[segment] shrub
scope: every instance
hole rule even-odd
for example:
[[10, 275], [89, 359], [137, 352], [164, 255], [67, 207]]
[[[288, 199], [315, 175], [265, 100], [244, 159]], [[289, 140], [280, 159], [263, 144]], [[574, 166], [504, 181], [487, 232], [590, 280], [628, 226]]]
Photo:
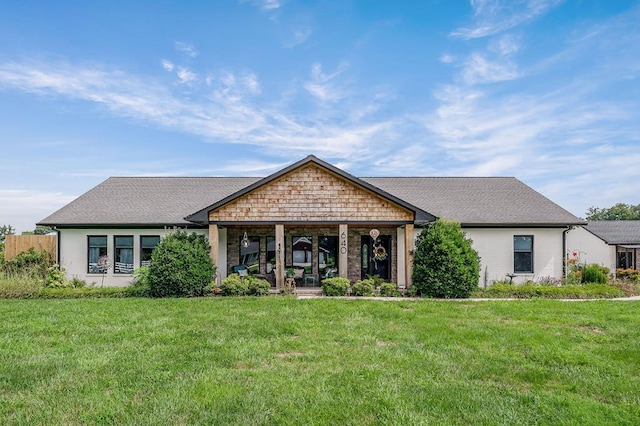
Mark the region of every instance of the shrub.
[[270, 291], [270, 284], [267, 280], [259, 278], [255, 278], [250, 276], [249, 279], [248, 290], [247, 294], [255, 296], [264, 296], [269, 295]]
[[633, 281], [637, 281], [640, 280], [640, 271], [632, 269], [616, 269], [616, 277], [620, 279], [628, 279]]
[[585, 266], [582, 270], [582, 283], [598, 283], [603, 284], [607, 283], [607, 273], [608, 269], [595, 264]]
[[237, 273], [233, 273], [235, 274], [231, 274], [222, 280], [220, 287], [220, 291], [223, 296], [240, 296], [248, 294], [249, 288], [249, 279], [240, 277]]
[[478, 285], [480, 274], [480, 259], [477, 252], [472, 248], [472, 241], [466, 237], [462, 231], [459, 223], [440, 219], [429, 224], [418, 237], [413, 264], [413, 286], [419, 295], [431, 297], [448, 298], [466, 298]]
[[380, 286], [380, 296], [387, 297], [398, 297], [401, 295], [399, 291], [398, 290], [397, 284], [393, 283], [381, 283]]
[[185, 232], [179, 231], [168, 235], [162, 239], [154, 251], [149, 268], [148, 280], [150, 295], [156, 297], [191, 297], [204, 295], [205, 289], [213, 279], [215, 268], [210, 257], [210, 246], [204, 236], [193, 233], [189, 235]]
[[376, 286], [373, 278], [368, 278], [363, 280], [359, 280], [354, 283], [351, 289], [353, 294], [357, 296], [370, 296], [374, 294]]
[[131, 284], [130, 289], [131, 294], [140, 297], [147, 297], [150, 295], [149, 276], [149, 267], [143, 265], [142, 267], [135, 269], [132, 275], [133, 279]]
[[60, 288], [68, 286], [66, 275], [64, 268], [60, 268], [59, 265], [53, 265], [47, 269], [47, 275], [45, 281], [45, 287], [52, 288]]
[[532, 282], [528, 282], [523, 284], [517, 285], [505, 283], [495, 283], [489, 288], [476, 291], [476, 296], [480, 297], [513, 298], [525, 299], [534, 298], [569, 299], [580, 299], [609, 298], [620, 297], [624, 295], [621, 289], [613, 286], [600, 284], [571, 285], [558, 287], [539, 285]]
[[56, 263], [51, 253], [41, 250], [36, 250], [35, 248], [31, 248], [27, 251], [21, 253], [12, 259], [4, 263], [4, 269], [7, 274], [12, 275], [23, 273], [34, 274], [41, 279], [45, 279], [48, 273], [48, 269]]
[[341, 277], [336, 277], [332, 278], [329, 278], [322, 280], [323, 293], [328, 296], [342, 296], [346, 295], [349, 289], [350, 285], [349, 280], [345, 278]]

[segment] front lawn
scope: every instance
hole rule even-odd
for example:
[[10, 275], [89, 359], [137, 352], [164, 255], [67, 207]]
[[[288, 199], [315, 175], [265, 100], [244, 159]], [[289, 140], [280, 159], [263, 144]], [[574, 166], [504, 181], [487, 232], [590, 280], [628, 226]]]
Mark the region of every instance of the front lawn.
[[485, 302], [416, 300], [400, 301], [312, 299], [268, 298], [9, 300], [0, 300], [0, 423], [5, 424], [372, 424], [640, 424], [640, 303], [607, 301], [563, 302], [550, 300]]

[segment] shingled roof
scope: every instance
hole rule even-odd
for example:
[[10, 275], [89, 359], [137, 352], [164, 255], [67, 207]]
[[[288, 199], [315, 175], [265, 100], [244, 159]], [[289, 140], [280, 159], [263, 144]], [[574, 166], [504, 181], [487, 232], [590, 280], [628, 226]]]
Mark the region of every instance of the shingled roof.
[[610, 245], [640, 245], [640, 221], [636, 220], [621, 220], [619, 221], [593, 221], [589, 222], [585, 229], [592, 233]]
[[[263, 179], [250, 177], [112, 177], [89, 191], [43, 220], [38, 224], [62, 227], [97, 226], [180, 226], [195, 225], [185, 218], [258, 184]], [[472, 177], [458, 178], [410, 177], [379, 177], [351, 178], [364, 186], [416, 207], [437, 217], [457, 220], [465, 226], [565, 226], [584, 222], [515, 178], [509, 177], [481, 178]], [[321, 161], [310, 157], [312, 161]]]

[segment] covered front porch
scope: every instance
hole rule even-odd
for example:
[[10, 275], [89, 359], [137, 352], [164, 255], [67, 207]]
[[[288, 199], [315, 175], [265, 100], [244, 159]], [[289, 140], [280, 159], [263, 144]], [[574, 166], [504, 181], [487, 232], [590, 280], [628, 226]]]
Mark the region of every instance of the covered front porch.
[[244, 268], [250, 274], [267, 279], [276, 290], [283, 286], [288, 273], [294, 272], [297, 287], [319, 287], [324, 278], [339, 276], [354, 282], [360, 279], [376, 275], [388, 282], [394, 282], [405, 288], [411, 281], [411, 259], [414, 241], [414, 228], [412, 223], [333, 224], [329, 223], [312, 225], [300, 224], [239, 224], [210, 224], [209, 233], [214, 263], [225, 270], [217, 270], [221, 278]]

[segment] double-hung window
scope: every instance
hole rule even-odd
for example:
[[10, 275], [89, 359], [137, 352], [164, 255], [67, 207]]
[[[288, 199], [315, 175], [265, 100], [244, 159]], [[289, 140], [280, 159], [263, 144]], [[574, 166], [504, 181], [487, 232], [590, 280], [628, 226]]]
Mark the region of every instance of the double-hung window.
[[88, 236], [88, 273], [104, 273], [107, 265], [105, 261], [107, 254], [107, 236]]
[[533, 236], [529, 235], [517, 235], [513, 237], [514, 245], [514, 273], [533, 273]]
[[134, 249], [133, 244], [134, 236], [114, 236], [114, 273], [119, 274], [131, 274], [134, 269], [134, 262], [133, 255]]

